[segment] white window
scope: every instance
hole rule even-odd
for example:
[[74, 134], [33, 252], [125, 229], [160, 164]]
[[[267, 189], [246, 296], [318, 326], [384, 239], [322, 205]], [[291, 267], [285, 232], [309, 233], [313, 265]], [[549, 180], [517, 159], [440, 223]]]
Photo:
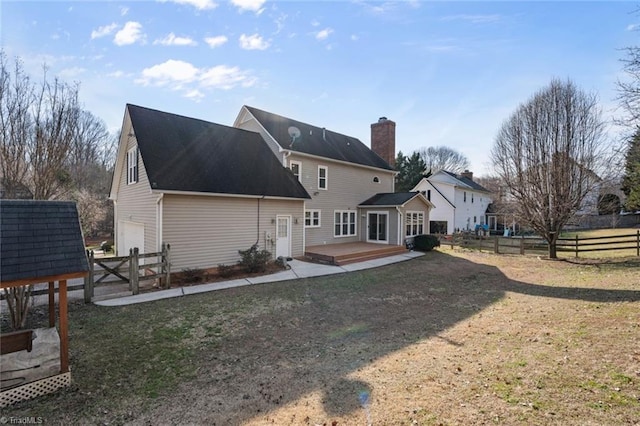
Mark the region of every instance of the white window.
[[326, 190], [328, 185], [328, 168], [325, 166], [318, 166], [318, 189], [321, 189]]
[[301, 182], [301, 162], [295, 161], [290, 161], [290, 169], [294, 176]]
[[471, 193], [471, 203], [474, 203], [474, 193]]
[[420, 235], [424, 233], [424, 212], [406, 212], [406, 236], [411, 236]]
[[321, 225], [321, 211], [319, 210], [306, 210], [305, 213], [305, 227], [320, 227]]
[[465, 202], [466, 204], [467, 198], [467, 193], [468, 192], [464, 191], [463, 196], [463, 202]]
[[334, 237], [349, 236], [356, 236], [356, 211], [340, 211], [336, 210], [334, 213]]
[[138, 155], [137, 146], [129, 150], [127, 154], [127, 184], [132, 184], [138, 182]]

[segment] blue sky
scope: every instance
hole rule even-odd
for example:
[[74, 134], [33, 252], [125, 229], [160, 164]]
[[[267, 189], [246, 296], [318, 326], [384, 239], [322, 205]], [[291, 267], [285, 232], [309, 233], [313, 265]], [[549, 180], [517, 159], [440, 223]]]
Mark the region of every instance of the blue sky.
[[554, 78], [571, 78], [581, 89], [597, 92], [606, 118], [615, 113], [615, 81], [622, 77], [622, 48], [638, 44], [640, 19], [635, 2], [523, 2], [331, 1], [197, 0], [123, 1], [1, 1], [0, 6], [0, 40], [6, 55], [21, 58], [32, 77], [42, 77], [42, 65], [46, 63], [50, 73], [68, 82], [80, 82], [80, 98], [86, 108], [104, 120], [111, 131], [120, 129], [126, 102], [231, 126], [242, 105], [246, 104], [356, 137], [369, 145], [371, 124], [383, 115], [397, 122], [397, 149], [407, 154], [422, 147], [446, 145], [467, 155], [477, 176], [491, 172], [487, 156], [499, 127], [519, 105]]

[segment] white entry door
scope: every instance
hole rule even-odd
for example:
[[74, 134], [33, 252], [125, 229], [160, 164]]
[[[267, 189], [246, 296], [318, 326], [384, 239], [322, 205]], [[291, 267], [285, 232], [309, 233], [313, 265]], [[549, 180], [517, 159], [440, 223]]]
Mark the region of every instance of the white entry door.
[[278, 215], [276, 218], [276, 257], [291, 257], [291, 216], [282, 216]]

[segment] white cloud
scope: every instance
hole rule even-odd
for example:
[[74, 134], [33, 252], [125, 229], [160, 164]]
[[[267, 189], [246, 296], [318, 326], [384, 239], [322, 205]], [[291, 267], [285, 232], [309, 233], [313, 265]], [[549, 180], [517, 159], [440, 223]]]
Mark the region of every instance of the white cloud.
[[326, 28], [320, 31], [315, 34], [315, 38], [318, 40], [324, 40], [328, 38], [331, 33], [333, 33], [333, 29], [329, 28]]
[[124, 16], [128, 14], [129, 8], [130, 7], [124, 7], [124, 6], [120, 8], [120, 12], [121, 16]]
[[137, 41], [144, 40], [144, 35], [141, 30], [142, 26], [139, 22], [129, 21], [125, 25], [121, 30], [117, 32], [114, 38], [114, 43], [119, 46], [128, 45], [136, 43]]
[[219, 35], [221, 36], [207, 37], [204, 39], [207, 44], [212, 48], [215, 48], [221, 46], [227, 42], [228, 38], [223, 35]]
[[266, 0], [231, 0], [232, 4], [240, 9], [240, 11], [250, 11], [255, 12], [259, 14], [264, 10], [262, 7]]
[[112, 24], [99, 27], [91, 32], [91, 39], [93, 39], [103, 37], [111, 34], [119, 26], [115, 23], [112, 23]]
[[187, 5], [192, 6], [199, 10], [211, 10], [216, 8], [219, 5], [212, 0], [158, 0], [164, 2], [171, 2], [182, 5]]
[[247, 50], [264, 50], [268, 48], [270, 44], [257, 34], [254, 34], [249, 36], [242, 34], [239, 39], [241, 48]]
[[496, 14], [488, 15], [469, 15], [464, 14], [460, 15], [453, 15], [444, 17], [440, 20], [445, 21], [450, 21], [459, 20], [466, 21], [470, 22], [474, 24], [479, 24], [492, 23], [499, 22], [502, 18], [501, 16]]
[[196, 89], [194, 89], [184, 94], [184, 97], [191, 99], [197, 102], [198, 102], [206, 96], [200, 91]]
[[190, 63], [178, 60], [167, 60], [166, 62], [147, 68], [142, 71], [142, 77], [135, 82], [145, 85], [150, 85], [163, 86], [172, 83], [178, 85], [174, 88], [180, 88], [184, 84], [192, 82], [196, 79], [199, 72], [197, 68]]
[[228, 90], [238, 86], [245, 87], [252, 87], [258, 80], [248, 71], [244, 71], [238, 68], [225, 65], [220, 65], [209, 68], [198, 68], [190, 63], [178, 60], [170, 60], [143, 70], [140, 77], [134, 81], [140, 85], [166, 86], [174, 90], [185, 90], [184, 96], [192, 99], [199, 100], [205, 96], [200, 89], [217, 89]]
[[194, 46], [198, 44], [192, 39], [188, 37], [178, 37], [172, 32], [163, 39], [155, 40], [153, 44], [159, 44], [169, 46]]
[[123, 77], [125, 74], [123, 71], [119, 70], [111, 73], [107, 74], [108, 77], [119, 78]]
[[320, 22], [316, 21], [318, 20], [313, 20], [311, 23], [311, 24], [313, 27], [317, 27], [320, 26]]
[[640, 24], [631, 24], [626, 27], [627, 32], [628, 31], [635, 31], [639, 29], [640, 28]]
[[254, 85], [256, 81], [256, 78], [251, 76], [248, 72], [240, 70], [238, 67], [229, 67], [225, 65], [219, 65], [206, 70], [202, 70], [202, 74], [199, 79], [203, 87], [209, 87], [228, 90], [238, 85], [245, 87], [250, 87]]
[[359, 40], [359, 36], [355, 34], [352, 34], [350, 37], [351, 41], [357, 41]]

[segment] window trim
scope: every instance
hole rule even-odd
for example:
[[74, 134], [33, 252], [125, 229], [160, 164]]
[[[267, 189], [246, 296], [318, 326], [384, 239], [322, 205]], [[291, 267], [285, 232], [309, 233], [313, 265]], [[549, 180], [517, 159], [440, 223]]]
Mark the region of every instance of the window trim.
[[[317, 186], [319, 190], [328, 190], [328, 166], [320, 165], [318, 165], [318, 169], [317, 178], [318, 178], [317, 182]], [[322, 178], [320, 174], [322, 169], [323, 171], [324, 169], [324, 178]], [[324, 187], [321, 186], [321, 179], [324, 179]]]
[[[138, 150], [136, 145], [127, 151], [127, 170], [126, 181], [127, 185], [129, 185], [137, 183], [139, 179], [139, 173]], [[133, 158], [136, 161], [132, 161]]]
[[298, 173], [297, 178], [299, 182], [302, 182], [302, 162], [300, 161], [290, 160], [289, 163], [289, 168], [294, 175], [295, 177], [296, 175], [292, 170], [293, 165], [297, 165], [298, 167]]
[[[304, 226], [306, 228], [320, 228], [321, 226], [321, 210], [319, 209], [307, 209], [306, 211], [305, 209]], [[314, 216], [317, 212], [317, 224], [314, 224], [315, 219]], [[307, 217], [307, 213], [309, 213], [309, 217]], [[307, 224], [307, 220], [309, 220], [309, 224]]]
[[[354, 210], [334, 210], [334, 216], [333, 214], [334, 221], [333, 228], [334, 232], [333, 233], [335, 238], [349, 237], [358, 236], [357, 212]], [[347, 213], [348, 222], [344, 223], [342, 220], [345, 213]], [[342, 234], [343, 227], [347, 225], [348, 234]], [[336, 214], [339, 214], [340, 221], [336, 223]], [[336, 234], [336, 226], [339, 225], [339, 228], [337, 228], [340, 232]], [[353, 233], [349, 232], [353, 229]], [[351, 220], [353, 217], [353, 223]]]
[[[425, 233], [425, 216], [424, 211], [407, 211], [405, 214], [405, 237], [410, 237], [423, 234]], [[412, 219], [409, 218], [415, 215], [416, 222], [414, 224]], [[418, 232], [420, 229], [420, 225], [423, 232]]]

